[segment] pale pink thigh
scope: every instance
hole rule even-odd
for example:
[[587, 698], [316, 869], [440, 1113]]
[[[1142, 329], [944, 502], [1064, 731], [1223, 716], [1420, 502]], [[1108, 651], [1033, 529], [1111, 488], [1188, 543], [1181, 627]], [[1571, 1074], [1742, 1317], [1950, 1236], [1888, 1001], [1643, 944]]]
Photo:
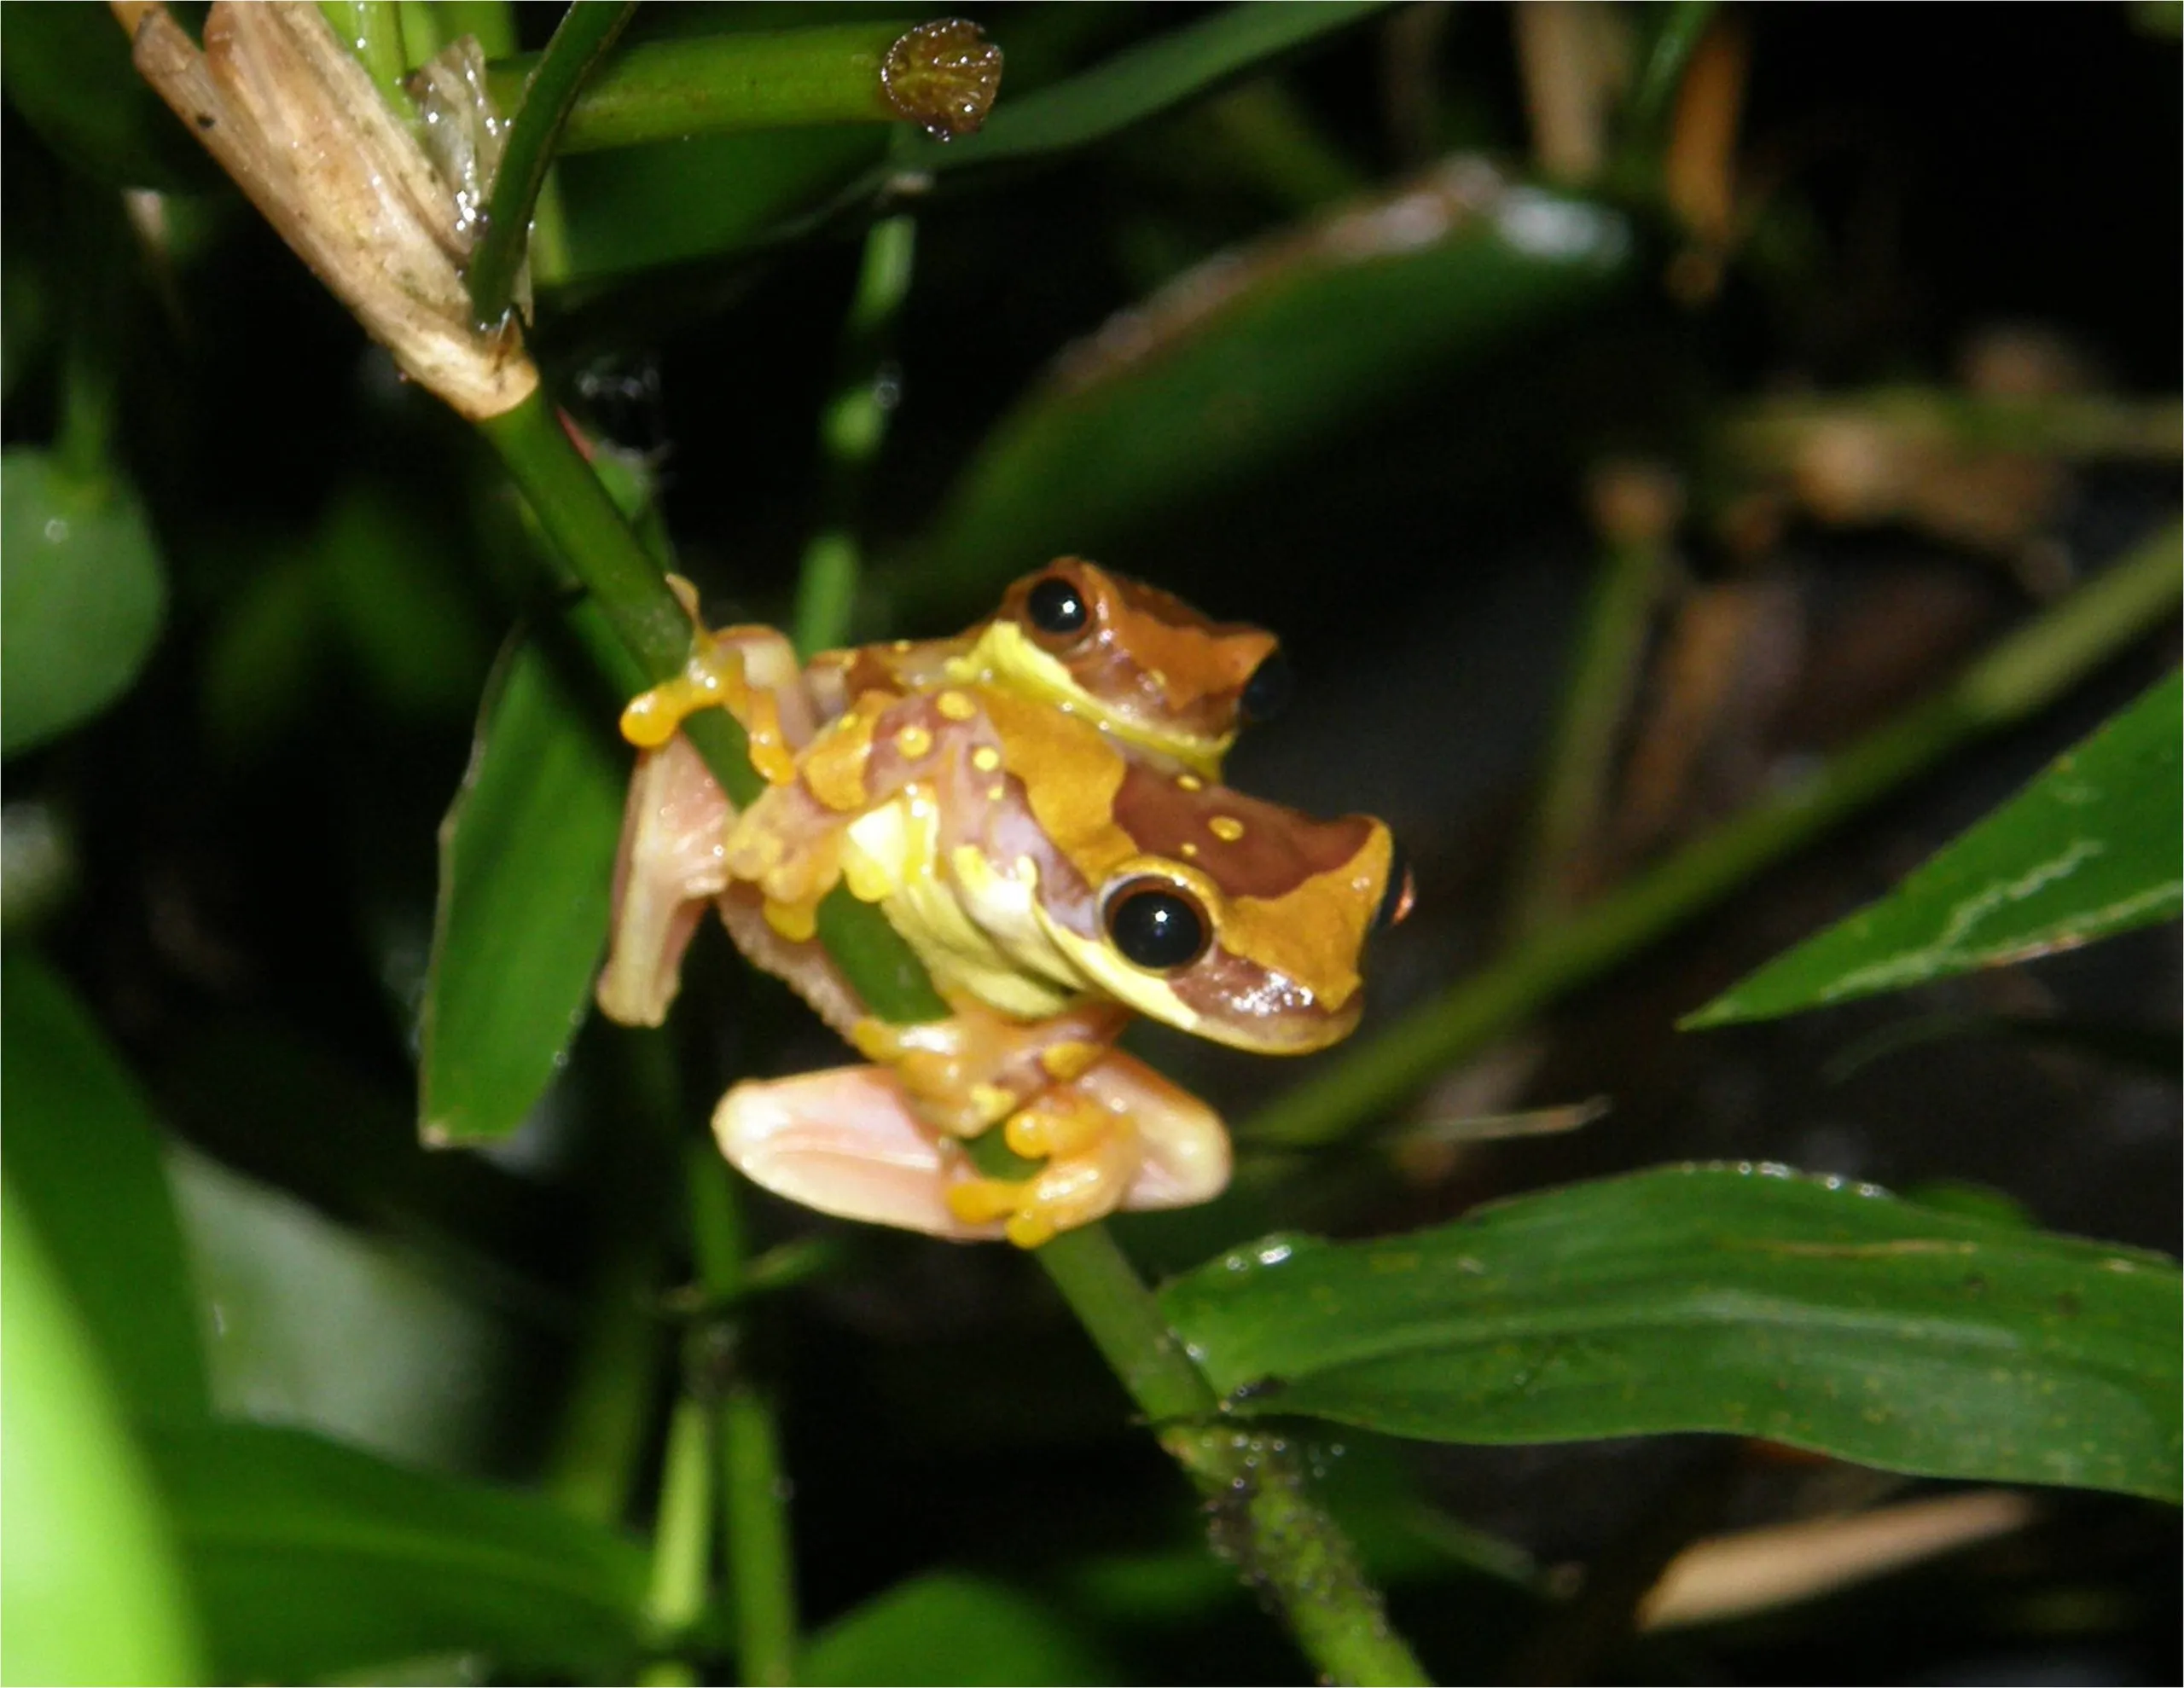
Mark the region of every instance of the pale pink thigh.
[[[894, 1076], [883, 1068], [863, 1066], [834, 1069], [782, 1080], [739, 1084], [725, 1095], [714, 1115], [715, 1133], [727, 1157], [755, 1182], [787, 1198], [831, 1214], [964, 1241], [996, 1238], [1002, 1233], [999, 1223], [966, 1224], [950, 1209], [945, 1193], [949, 1184], [978, 1175], [961, 1146], [918, 1117]], [[1035, 1184], [1085, 1177], [1119, 1182], [1124, 1209], [1148, 1209], [1194, 1204], [1216, 1196], [1228, 1181], [1231, 1158], [1226, 1131], [1213, 1111], [1130, 1056], [1112, 1053], [1069, 1087], [1119, 1116], [1115, 1137], [1085, 1155], [1054, 1162], [1035, 1176]], [[1136, 1155], [1135, 1168], [1112, 1165], [1117, 1151]]]

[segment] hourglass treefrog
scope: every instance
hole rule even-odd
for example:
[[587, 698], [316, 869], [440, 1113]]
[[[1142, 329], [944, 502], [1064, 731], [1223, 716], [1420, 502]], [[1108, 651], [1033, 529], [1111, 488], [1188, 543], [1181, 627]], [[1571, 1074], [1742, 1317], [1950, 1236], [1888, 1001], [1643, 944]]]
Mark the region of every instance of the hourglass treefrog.
[[[1227, 1134], [1211, 1111], [1111, 1045], [1134, 1012], [1234, 1047], [1274, 1053], [1315, 1050], [1348, 1034], [1362, 1009], [1358, 964], [1368, 934], [1408, 913], [1411, 883], [1385, 826], [1367, 817], [1320, 821], [1220, 786], [1217, 766], [1240, 721], [1271, 712], [1287, 683], [1271, 636], [1252, 628], [1211, 624], [1168, 595], [1068, 559], [1016, 584], [994, 617], [958, 638], [824, 653], [801, 670], [783, 636], [764, 627], [699, 632], [686, 674], [638, 697], [624, 714], [624, 732], [641, 746], [617, 872], [613, 943], [598, 998], [613, 1018], [657, 1024], [672, 998], [682, 950], [709, 901], [747, 956], [795, 988], [874, 1064], [735, 1087], [716, 1111], [715, 1130], [729, 1158], [761, 1185], [823, 1210], [965, 1239], [1004, 1235], [1027, 1248], [1115, 1209], [1188, 1204], [1219, 1192], [1229, 1174]], [[880, 909], [925, 966], [952, 1014], [932, 1024], [893, 1027], [870, 1017], [814, 937], [817, 903], [839, 884]], [[688, 714], [726, 706], [744, 725], [768, 790], [739, 815], [675, 728]], [[1042, 1165], [1021, 1180], [979, 1177], [961, 1144], [998, 1123], [1013, 1151]]]

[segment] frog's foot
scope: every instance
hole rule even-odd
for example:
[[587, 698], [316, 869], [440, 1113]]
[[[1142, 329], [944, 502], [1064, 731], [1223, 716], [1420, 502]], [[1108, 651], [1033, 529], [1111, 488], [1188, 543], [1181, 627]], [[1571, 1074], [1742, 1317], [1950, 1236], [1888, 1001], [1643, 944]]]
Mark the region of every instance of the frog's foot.
[[964, 1217], [953, 1208], [947, 1192], [972, 1173], [961, 1147], [919, 1119], [891, 1074], [875, 1067], [857, 1066], [811, 1073], [779, 1081], [739, 1084], [725, 1095], [713, 1115], [716, 1136], [726, 1157], [755, 1183], [790, 1200], [838, 1216], [897, 1227], [958, 1241], [996, 1240], [1005, 1233], [997, 1218]]
[[623, 711], [619, 727], [626, 740], [642, 748], [657, 748], [674, 736], [688, 716], [705, 708], [725, 708], [745, 729], [752, 765], [772, 785], [785, 785], [795, 774], [795, 753], [813, 734], [812, 713], [793, 648], [777, 629], [748, 625], [710, 633], [695, 617], [694, 591], [678, 577], [670, 577], [694, 622], [693, 648], [682, 673], [639, 694]]
[[1124, 1203], [1141, 1162], [1141, 1146], [1136, 1128], [1126, 1117], [1111, 1117], [1089, 1134], [1073, 1138], [1075, 1151], [1052, 1158], [1039, 1171], [1023, 1180], [973, 1179], [951, 1185], [946, 1193], [950, 1210], [968, 1224], [1002, 1219], [1007, 1238], [1022, 1249], [1038, 1248], [1059, 1233], [1101, 1219]]
[[[1127, 1012], [1111, 1002], [1087, 1001], [1041, 1021], [1011, 1020], [966, 997], [952, 1005], [955, 1012], [946, 1020], [899, 1026], [869, 1018], [852, 1027], [850, 1039], [866, 1058], [895, 1070], [912, 1104], [927, 1122], [952, 1135], [969, 1137], [1016, 1113], [1027, 1101], [1055, 1086], [1073, 1081], [1103, 1059], [1127, 1019]], [[1021, 1151], [1043, 1158], [1053, 1150]]]
[[597, 1001], [609, 1017], [625, 1024], [661, 1024], [677, 989], [680, 960], [708, 901], [727, 885], [723, 843], [734, 811], [690, 745], [678, 738], [641, 756], [629, 792], [614, 878], [611, 948], [596, 988]]
[[1217, 1195], [1228, 1181], [1232, 1157], [1225, 1129], [1213, 1111], [1130, 1056], [1112, 1053], [1072, 1083], [1057, 1086], [1010, 1117], [1003, 1130], [1010, 1149], [1028, 1158], [1046, 1158], [1044, 1168], [1024, 1180], [975, 1179], [956, 1183], [947, 1192], [950, 1208], [967, 1223], [1003, 1220], [1008, 1238], [1020, 1247], [1036, 1248], [1059, 1233], [1102, 1218], [1118, 1208], [1137, 1210], [1194, 1204]]

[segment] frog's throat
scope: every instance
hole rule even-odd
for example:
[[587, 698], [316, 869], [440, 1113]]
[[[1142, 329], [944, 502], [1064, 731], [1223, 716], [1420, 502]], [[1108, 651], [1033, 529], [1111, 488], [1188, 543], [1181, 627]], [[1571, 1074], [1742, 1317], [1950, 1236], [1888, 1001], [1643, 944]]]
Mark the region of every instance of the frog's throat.
[[1124, 740], [1175, 758], [1204, 778], [1218, 779], [1221, 760], [1234, 741], [1234, 734], [1214, 739], [1121, 716], [1077, 683], [1065, 664], [1027, 638], [1019, 625], [1005, 620], [989, 623], [967, 652], [949, 659], [944, 668], [949, 682], [961, 685], [999, 683], [1020, 694], [1086, 717]]

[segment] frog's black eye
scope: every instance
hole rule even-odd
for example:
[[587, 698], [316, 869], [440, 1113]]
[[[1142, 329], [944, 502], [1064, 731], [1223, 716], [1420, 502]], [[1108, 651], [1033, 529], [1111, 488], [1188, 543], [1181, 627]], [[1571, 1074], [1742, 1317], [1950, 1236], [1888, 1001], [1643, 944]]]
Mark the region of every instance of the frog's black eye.
[[1401, 922], [1409, 914], [1415, 897], [1414, 881], [1402, 846], [1391, 843], [1385, 890], [1374, 919], [1372, 931], [1383, 931]]
[[1135, 965], [1153, 972], [1167, 972], [1188, 965], [1205, 953], [1210, 940], [1210, 925], [1196, 900], [1163, 879], [1145, 879], [1124, 887], [1107, 902], [1104, 919], [1108, 935], [1118, 954]]
[[1286, 709], [1294, 691], [1294, 673], [1285, 655], [1276, 650], [1263, 660], [1251, 676], [1240, 697], [1239, 710], [1246, 722], [1260, 723], [1274, 719]]
[[1037, 582], [1030, 589], [1025, 600], [1026, 611], [1034, 626], [1043, 632], [1060, 638], [1083, 632], [1090, 618], [1090, 610], [1083, 595], [1075, 583], [1062, 575], [1051, 575]]

